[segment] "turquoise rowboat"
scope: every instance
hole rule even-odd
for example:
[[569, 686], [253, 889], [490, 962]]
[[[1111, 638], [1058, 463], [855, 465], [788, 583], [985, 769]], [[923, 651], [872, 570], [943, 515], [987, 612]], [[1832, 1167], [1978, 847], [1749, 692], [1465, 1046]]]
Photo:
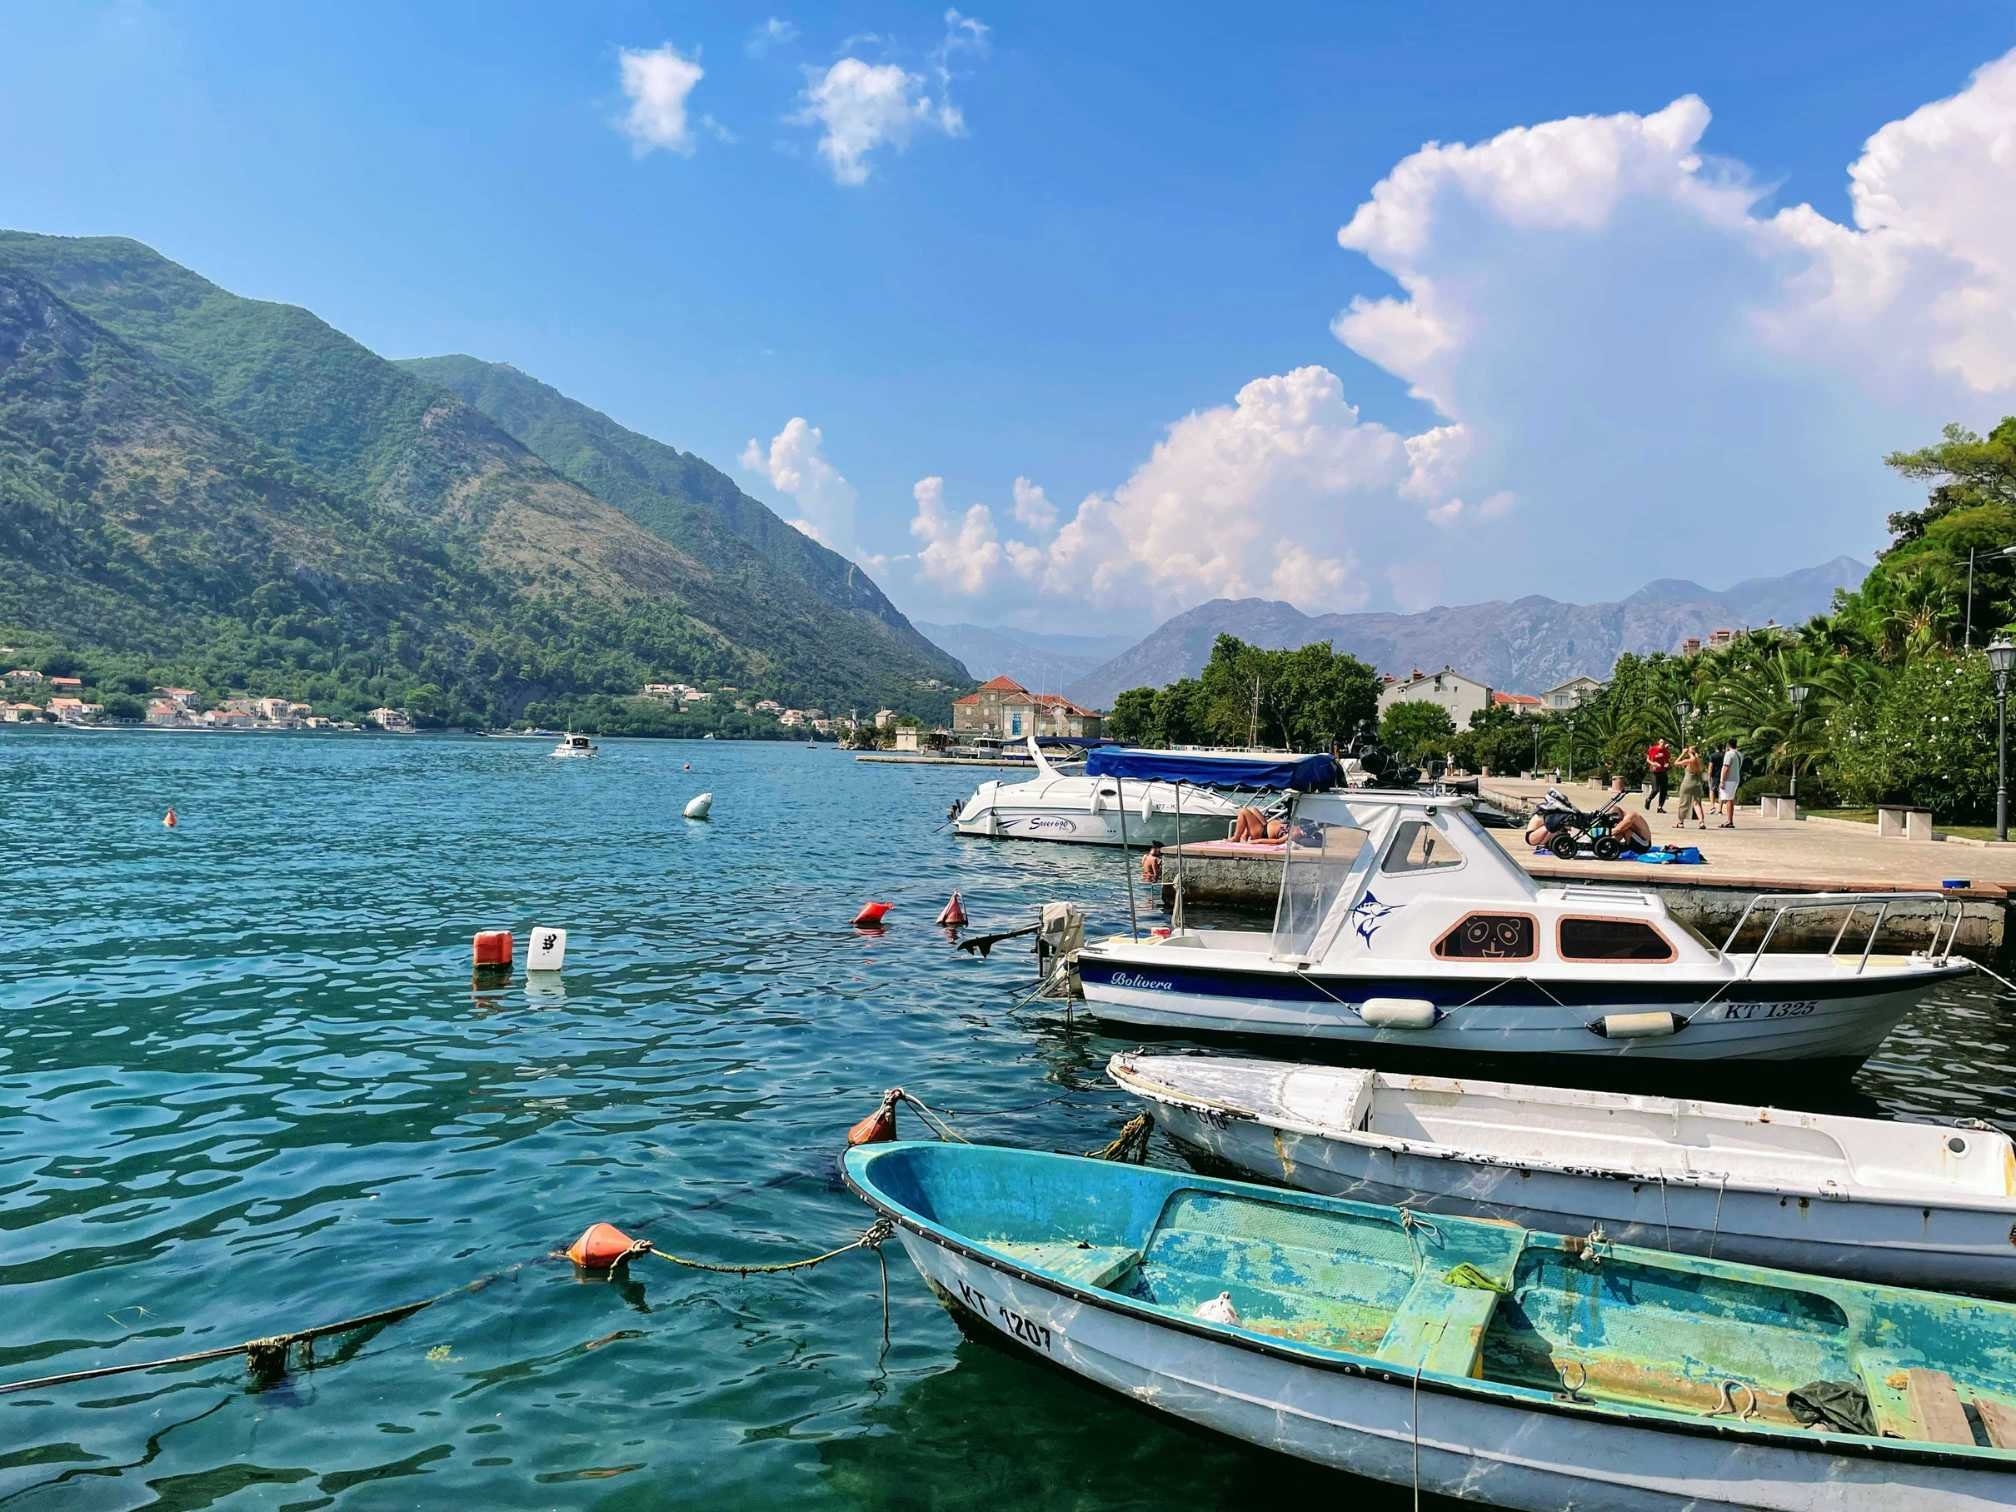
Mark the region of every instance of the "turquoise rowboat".
[[1459, 1219], [1116, 1163], [983, 1146], [901, 1142], [849, 1150], [843, 1167], [851, 1189], [894, 1222], [905, 1250], [938, 1298], [973, 1325], [1086, 1379], [1189, 1421], [1271, 1449], [1378, 1480], [1491, 1504], [1529, 1509], [1721, 1507], [1792, 1509], [2016, 1507], [2016, 1305], [1835, 1280], [1529, 1231], [1509, 1223]]

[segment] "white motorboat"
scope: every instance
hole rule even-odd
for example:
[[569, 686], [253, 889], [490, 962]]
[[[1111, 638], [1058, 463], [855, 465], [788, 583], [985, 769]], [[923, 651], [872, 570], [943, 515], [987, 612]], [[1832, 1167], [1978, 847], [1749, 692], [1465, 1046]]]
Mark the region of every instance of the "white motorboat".
[[1038, 775], [1021, 783], [985, 782], [960, 806], [952, 825], [959, 835], [1137, 847], [1224, 839], [1244, 802], [1240, 794], [1260, 793], [1271, 803], [1287, 787], [1328, 788], [1336, 779], [1332, 758], [1267, 752], [1176, 752], [1107, 748], [1091, 752], [1082, 776], [1058, 773], [1032, 737], [1027, 746]]
[[588, 737], [569, 733], [564, 734], [551, 753], [555, 759], [570, 759], [589, 758], [597, 755], [599, 748], [594, 745]]
[[[1599, 884], [1539, 885], [1480, 827], [1467, 798], [1396, 791], [1307, 795], [1295, 803], [1273, 930], [1179, 928], [1165, 938], [1111, 940], [1084, 947], [1076, 963], [1090, 1011], [1109, 1022], [1174, 1030], [1298, 1037], [1471, 1053], [1693, 1060], [1753, 1059], [1827, 1062], [1830, 1072], [1861, 1063], [1933, 986], [1973, 969], [1952, 951], [1961, 918], [1957, 903], [1938, 893], [1786, 894], [1754, 898], [1719, 948], [1675, 918], [1655, 891]], [[1888, 910], [1903, 903], [1944, 908], [1929, 951], [1879, 955], [1874, 948]], [[1826, 908], [1843, 914], [1833, 951], [1772, 953], [1768, 947], [1788, 914]], [[1839, 949], [1858, 915], [1870, 921], [1858, 948]], [[1753, 917], [1765, 926], [1754, 948], [1734, 948]]]
[[1251, 1176], [1334, 1196], [1510, 1222], [1558, 1233], [1585, 1233], [1596, 1223], [1615, 1242], [1891, 1284], [2005, 1295], [2016, 1293], [2016, 1146], [1998, 1130], [1793, 1112], [1771, 1108], [1218, 1057], [1132, 1053], [1113, 1056], [1108, 1072], [1173, 1139]]

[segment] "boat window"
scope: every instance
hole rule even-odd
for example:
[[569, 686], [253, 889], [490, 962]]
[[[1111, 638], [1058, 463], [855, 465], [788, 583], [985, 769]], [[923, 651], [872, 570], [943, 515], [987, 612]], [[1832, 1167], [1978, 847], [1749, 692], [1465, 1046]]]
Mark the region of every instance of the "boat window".
[[1562, 960], [1655, 962], [1672, 960], [1676, 954], [1670, 942], [1650, 925], [1632, 920], [1586, 917], [1565, 917], [1559, 923], [1558, 948]]
[[1456, 867], [1463, 865], [1462, 855], [1431, 821], [1410, 819], [1399, 826], [1387, 851], [1382, 870], [1388, 873], [1405, 873]]
[[1367, 832], [1352, 825], [1298, 820], [1285, 848], [1284, 868], [1272, 946], [1275, 956], [1307, 957], [1322, 925], [1339, 899], [1349, 894], [1354, 866], [1368, 841]]
[[1531, 916], [1516, 914], [1472, 913], [1466, 916], [1440, 938], [1434, 946], [1433, 955], [1443, 959], [1470, 960], [1528, 960], [1536, 955], [1536, 922]]

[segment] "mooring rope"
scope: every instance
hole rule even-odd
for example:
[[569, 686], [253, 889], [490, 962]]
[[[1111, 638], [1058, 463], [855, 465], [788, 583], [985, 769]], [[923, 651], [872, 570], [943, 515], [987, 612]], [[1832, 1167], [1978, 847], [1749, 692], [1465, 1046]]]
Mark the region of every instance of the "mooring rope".
[[1131, 1118], [1116, 1137], [1100, 1148], [1084, 1152], [1087, 1158], [1137, 1164], [1144, 1164], [1153, 1124], [1148, 1114], [1142, 1113]]

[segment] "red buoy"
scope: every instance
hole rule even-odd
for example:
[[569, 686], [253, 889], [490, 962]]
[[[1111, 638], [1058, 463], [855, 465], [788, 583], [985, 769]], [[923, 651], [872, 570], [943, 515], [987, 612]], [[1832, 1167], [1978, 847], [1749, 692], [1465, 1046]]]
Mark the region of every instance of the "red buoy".
[[875, 1111], [852, 1126], [848, 1132], [846, 1142], [849, 1148], [867, 1144], [892, 1141], [897, 1138], [896, 1105], [901, 1095], [900, 1089], [891, 1089]]
[[565, 1253], [568, 1259], [584, 1270], [601, 1271], [610, 1269], [639, 1251], [639, 1243], [613, 1225], [605, 1222], [598, 1222], [589, 1226]]
[[171, 806], [167, 810], [162, 821], [164, 826], [171, 829], [177, 827], [179, 821], [175, 809]]
[[511, 932], [506, 930], [479, 931], [473, 939], [473, 963], [476, 969], [509, 969], [513, 959], [513, 938]]
[[852, 921], [855, 927], [868, 927], [879, 926], [893, 906], [890, 902], [869, 901], [865, 904]]
[[940, 927], [964, 927], [968, 922], [959, 891], [955, 890], [944, 908], [938, 916], [936, 922]]

